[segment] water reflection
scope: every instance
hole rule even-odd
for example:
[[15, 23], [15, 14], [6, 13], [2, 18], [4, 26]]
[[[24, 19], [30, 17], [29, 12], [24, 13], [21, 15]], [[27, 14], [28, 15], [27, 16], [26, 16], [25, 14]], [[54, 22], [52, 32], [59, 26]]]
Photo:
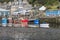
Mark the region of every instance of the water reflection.
[[60, 25], [57, 23], [50, 23], [49, 27], [50, 26], [52, 28], [60, 28]]
[[2, 36], [1, 38], [0, 36], [0, 40], [16, 40], [14, 38], [7, 36]]

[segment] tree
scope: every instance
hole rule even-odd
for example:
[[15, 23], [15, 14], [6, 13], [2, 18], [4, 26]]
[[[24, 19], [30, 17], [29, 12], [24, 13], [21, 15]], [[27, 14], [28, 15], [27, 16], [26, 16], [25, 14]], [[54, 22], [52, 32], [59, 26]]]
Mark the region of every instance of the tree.
[[47, 0], [49, 1], [45, 4], [48, 5], [53, 5], [58, 4], [58, 0], [49, 0], [51, 1]]
[[28, 4], [32, 4], [33, 7], [36, 0], [26, 0], [30, 3]]
[[13, 0], [0, 0], [1, 3], [7, 2], [8, 3], [9, 1], [13, 2], [11, 1], [15, 1]]
[[51, 5], [58, 4], [58, 0], [28, 0], [29, 3], [33, 5], [36, 4], [47, 5], [45, 6]]

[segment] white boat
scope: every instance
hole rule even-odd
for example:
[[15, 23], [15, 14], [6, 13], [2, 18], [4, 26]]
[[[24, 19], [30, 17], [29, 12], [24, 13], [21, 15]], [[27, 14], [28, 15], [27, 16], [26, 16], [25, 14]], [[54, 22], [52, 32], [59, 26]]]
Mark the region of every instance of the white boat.
[[49, 28], [49, 24], [47, 23], [45, 24], [40, 24], [40, 27], [45, 28]]
[[39, 27], [39, 25], [28, 25], [28, 27]]

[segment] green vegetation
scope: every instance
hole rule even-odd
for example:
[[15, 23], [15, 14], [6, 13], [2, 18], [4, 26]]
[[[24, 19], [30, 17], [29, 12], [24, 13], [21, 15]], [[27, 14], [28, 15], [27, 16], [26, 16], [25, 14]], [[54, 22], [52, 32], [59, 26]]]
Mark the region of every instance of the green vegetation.
[[1, 3], [7, 2], [8, 3], [9, 1], [13, 2], [11, 1], [15, 1], [13, 0], [0, 0]]
[[36, 5], [34, 6], [40, 6], [44, 5], [45, 6], [49, 9], [57, 9], [58, 4], [59, 6], [59, 1], [57, 0], [28, 0], [29, 4], [32, 4], [32, 6]]
[[28, 0], [29, 3], [33, 5], [38, 5], [36, 4], [43, 5], [48, 5], [46, 6], [51, 5], [56, 5], [60, 2], [57, 0]]

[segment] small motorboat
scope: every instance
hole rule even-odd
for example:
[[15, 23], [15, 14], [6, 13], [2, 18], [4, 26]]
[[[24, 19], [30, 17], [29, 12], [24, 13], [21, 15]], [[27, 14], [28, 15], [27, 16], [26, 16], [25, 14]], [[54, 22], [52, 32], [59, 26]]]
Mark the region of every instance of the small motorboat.
[[40, 27], [45, 28], [49, 28], [49, 23], [44, 23], [40, 24]]

